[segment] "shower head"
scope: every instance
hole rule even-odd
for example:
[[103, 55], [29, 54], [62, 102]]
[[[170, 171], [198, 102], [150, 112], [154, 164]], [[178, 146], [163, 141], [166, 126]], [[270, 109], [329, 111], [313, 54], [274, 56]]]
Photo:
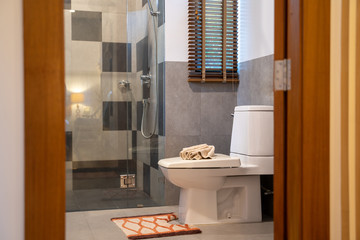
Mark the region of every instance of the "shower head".
[[147, 0], [150, 12], [151, 15], [153, 16], [157, 16], [161, 13], [158, 11], [154, 11], [153, 7], [151, 3], [151, 0]]

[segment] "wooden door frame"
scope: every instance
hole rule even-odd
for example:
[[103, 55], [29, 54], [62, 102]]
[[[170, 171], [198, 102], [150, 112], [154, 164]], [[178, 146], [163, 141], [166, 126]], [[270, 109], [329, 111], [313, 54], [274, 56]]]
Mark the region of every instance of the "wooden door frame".
[[[329, 224], [329, 181], [330, 161], [329, 157], [330, 105], [330, 5], [325, 2], [316, 2], [309, 0], [275, 0], [276, 11], [275, 16], [275, 60], [287, 58], [291, 60], [291, 90], [284, 92], [275, 92], [274, 106], [275, 112], [275, 137], [274, 214], [274, 235], [276, 240], [285, 239], [329, 239], [330, 235]], [[285, 143], [285, 147], [280, 145], [281, 141]], [[283, 192], [275, 190], [283, 188]], [[276, 174], [278, 171], [285, 175]]]
[[[275, 92], [275, 147], [274, 186], [275, 196], [274, 203], [275, 239], [327, 239], [329, 235], [329, 139], [328, 133], [329, 111], [329, 79], [330, 23], [330, 6], [320, 2], [292, 0], [275, 0], [275, 60], [288, 57], [289, 50], [285, 48], [280, 49], [278, 44], [285, 43], [288, 32], [285, 24], [289, 17], [285, 10], [293, 7], [298, 16], [298, 28], [293, 31], [300, 31], [300, 76], [301, 82], [293, 83], [293, 88], [289, 93]], [[64, 107], [65, 103], [64, 64], [63, 0], [23, 0], [24, 37], [25, 103], [25, 240], [41, 240], [51, 238], [55, 240], [65, 240], [65, 150]], [[284, 128], [286, 121], [295, 117], [289, 111], [287, 99], [293, 97], [292, 110], [298, 109], [301, 121], [293, 121], [296, 127]], [[301, 161], [291, 162], [293, 156], [300, 153], [283, 147], [295, 143], [294, 149], [300, 149]], [[301, 129], [300, 142], [294, 143], [288, 141], [296, 129]], [[289, 167], [300, 163], [300, 169], [290, 169], [291, 171], [298, 170], [296, 177], [288, 174]], [[288, 238], [289, 230], [294, 233], [298, 233], [298, 237]], [[301, 196], [300, 203], [292, 199]], [[289, 222], [290, 217], [299, 221]], [[289, 215], [289, 211], [295, 211], [295, 215]], [[302, 185], [295, 185], [299, 180]]]
[[60, 240], [65, 240], [65, 129], [64, 122], [65, 118], [64, 109], [65, 100], [64, 67], [63, 1], [63, 0], [23, 0], [24, 51], [25, 134], [25, 240], [43, 240], [47, 239]]

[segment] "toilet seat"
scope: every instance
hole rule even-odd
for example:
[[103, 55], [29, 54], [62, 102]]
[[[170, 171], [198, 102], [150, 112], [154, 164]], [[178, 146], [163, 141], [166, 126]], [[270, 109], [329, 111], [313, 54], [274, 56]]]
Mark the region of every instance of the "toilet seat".
[[165, 168], [179, 168], [177, 169], [186, 168], [237, 168], [241, 165], [239, 157], [232, 157], [227, 155], [221, 154], [215, 154], [213, 158], [212, 159], [190, 160], [184, 160], [180, 157], [169, 158], [163, 159], [158, 162], [159, 165]]

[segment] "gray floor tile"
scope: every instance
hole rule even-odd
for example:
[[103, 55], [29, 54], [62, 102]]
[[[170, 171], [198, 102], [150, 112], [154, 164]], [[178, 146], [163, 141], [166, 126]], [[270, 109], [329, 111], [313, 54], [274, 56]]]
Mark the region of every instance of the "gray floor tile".
[[[110, 219], [116, 217], [135, 216], [171, 212], [177, 212], [179, 206], [165, 206], [161, 207], [155, 207], [143, 208], [108, 210], [71, 213], [67, 213], [67, 236], [66, 240], [78, 239], [83, 239], [83, 236], [88, 236], [87, 239], [100, 240], [125, 240], [127, 239], [125, 235]], [[261, 223], [237, 224], [221, 224], [201, 225], [197, 226], [202, 230], [202, 234], [187, 235], [161, 238], [157, 238], [155, 239], [193, 240], [243, 240], [273, 240], [273, 222], [263, 222]], [[89, 233], [84, 233], [85, 229], [88, 229]], [[75, 231], [78, 227], [78, 232]]]
[[85, 212], [76, 212], [69, 214], [68, 212], [66, 215], [66, 240], [92, 240], [94, 239], [92, 234], [91, 229], [87, 221]]

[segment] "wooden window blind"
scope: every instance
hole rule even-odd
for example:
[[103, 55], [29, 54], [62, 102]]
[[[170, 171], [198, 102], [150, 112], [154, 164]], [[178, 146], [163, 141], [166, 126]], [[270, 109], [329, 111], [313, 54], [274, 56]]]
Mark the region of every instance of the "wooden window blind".
[[188, 81], [193, 82], [238, 82], [238, 46], [237, 35], [238, 15], [237, 11], [238, 5], [237, 0], [188, 0], [188, 52], [189, 56], [188, 63], [189, 76]]

